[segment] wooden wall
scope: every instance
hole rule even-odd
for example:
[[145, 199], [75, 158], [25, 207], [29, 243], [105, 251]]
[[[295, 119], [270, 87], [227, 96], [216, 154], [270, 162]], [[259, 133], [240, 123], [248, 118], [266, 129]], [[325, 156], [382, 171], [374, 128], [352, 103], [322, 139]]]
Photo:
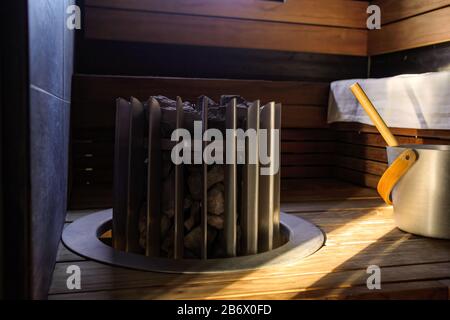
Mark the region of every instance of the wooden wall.
[[254, 0], [215, 1], [201, 0], [178, 0], [174, 1], [154, 0], [85, 0], [86, 38], [90, 39], [216, 47], [256, 49], [309, 53], [320, 53], [359, 56], [369, 56], [409, 49], [450, 41], [450, 0], [377, 0], [370, 2], [381, 7], [382, 29], [369, 31], [366, 29], [367, 9], [369, 2], [361, 1], [293, 0], [282, 3]]
[[368, 53], [370, 56], [393, 52], [435, 44], [450, 41], [450, 0], [377, 0], [372, 2], [381, 8], [382, 26], [380, 30], [373, 30], [369, 32], [368, 49]]
[[316, 53], [295, 52], [272, 50], [230, 48], [169, 44], [126, 42], [82, 38], [78, 43], [78, 50], [77, 69], [80, 74], [103, 74], [168, 77], [243, 79], [303, 81], [312, 81], [329, 82], [335, 80], [367, 76], [367, 57]]
[[[365, 25], [367, 2], [336, 0], [291, 0], [284, 3], [254, 0], [211, 1], [207, 0], [176, 0], [172, 1], [152, 0], [83, 0], [84, 11], [83, 27], [77, 42], [77, 71], [80, 75], [75, 78], [72, 120], [72, 178], [71, 207], [109, 206], [112, 181], [112, 145], [114, 113], [114, 99], [118, 96], [128, 97], [132, 94], [144, 100], [151, 94], [165, 94], [172, 98], [178, 95], [193, 102], [198, 95], [205, 94], [217, 99], [220, 94], [238, 93], [249, 100], [259, 98], [266, 102], [273, 99], [283, 103], [282, 120], [282, 179], [320, 178], [333, 176], [333, 168], [329, 163], [335, 149], [334, 138], [326, 123], [326, 111], [329, 82], [338, 79], [367, 76], [367, 32]], [[93, 74], [122, 75], [128, 77], [94, 77]], [[82, 155], [93, 151], [95, 157], [87, 158]], [[188, 79], [162, 79], [161, 77], [182, 77]], [[235, 80], [200, 80], [205, 78], [230, 79]], [[130, 78], [130, 76], [147, 76], [147, 79]]]
[[450, 0], [376, 0], [371, 3], [379, 5], [382, 11], [382, 29], [369, 32], [368, 52], [370, 56], [370, 69], [369, 76], [374, 78], [394, 76], [399, 74], [416, 73], [450, 70]]
[[285, 51], [338, 54], [362, 56], [366, 55], [367, 32], [365, 25], [367, 3], [354, 1], [292, 0], [284, 3], [254, 0], [215, 1], [203, 0], [175, 0], [171, 1], [159, 0], [85, 0], [86, 8], [86, 36], [91, 39], [97, 39], [142, 42], [179, 44], [204, 46], [275, 50]]
[[281, 80], [331, 81], [346, 78], [367, 76], [365, 8], [368, 2], [336, 0], [292, 0], [285, 3], [255, 0], [210, 1], [206, 0], [174, 0], [170, 1], [154, 0], [84, 0], [83, 24], [78, 43], [77, 69], [79, 73], [154, 76]]
[[[289, 0], [285, 3], [253, 0], [214, 1], [202, 0], [83, 0], [84, 11], [83, 27], [77, 42], [77, 58], [76, 69], [79, 74], [75, 79], [72, 119], [72, 176], [73, 186], [70, 207], [109, 206], [112, 175], [112, 144], [115, 97], [134, 95], [144, 100], [151, 94], [181, 95], [185, 99], [195, 99], [196, 95], [205, 94], [214, 97], [226, 93], [239, 93], [246, 98], [277, 99], [283, 103], [283, 116], [282, 175], [284, 179], [336, 177], [374, 188], [386, 165], [383, 143], [372, 127], [356, 125], [340, 124], [328, 127], [326, 123], [326, 108], [329, 82], [342, 79], [390, 76], [399, 74], [446, 70], [450, 68], [448, 17], [450, 0], [421, 1], [417, 0], [379, 0], [371, 2], [380, 6], [382, 11], [382, 30], [372, 31], [366, 29], [367, 8], [369, 1]], [[401, 141], [422, 141], [409, 131], [398, 131]], [[81, 155], [92, 152], [102, 157], [87, 160]], [[97, 77], [92, 74], [120, 75], [125, 77]], [[192, 80], [165, 79], [161, 77], [184, 77]], [[145, 80], [126, 76], [148, 76]], [[208, 78], [235, 80], [201, 80]]]

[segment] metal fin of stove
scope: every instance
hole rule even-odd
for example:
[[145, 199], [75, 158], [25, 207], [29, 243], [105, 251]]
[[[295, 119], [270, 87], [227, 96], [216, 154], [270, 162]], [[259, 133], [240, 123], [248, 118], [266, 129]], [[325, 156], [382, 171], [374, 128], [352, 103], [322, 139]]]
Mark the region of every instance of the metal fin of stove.
[[[160, 188], [161, 178], [160, 174], [161, 170], [161, 143], [160, 130], [161, 110], [158, 102], [152, 97], [147, 103], [148, 131], [147, 142], [148, 140], [147, 153], [147, 184], [146, 221], [146, 249], [145, 254], [148, 256], [159, 256], [160, 244], [160, 198], [161, 200]], [[144, 180], [146, 175], [141, 175]], [[117, 188], [115, 184], [113, 188]], [[114, 237], [114, 229], [113, 231], [113, 239]]]
[[[175, 210], [174, 219], [174, 258], [179, 259], [183, 258], [183, 251], [184, 243], [183, 245], [184, 233], [183, 203], [184, 179], [183, 168], [183, 164], [176, 164], [175, 167], [175, 192], [174, 199], [175, 203], [174, 206]], [[184, 127], [184, 111], [182, 105], [181, 97], [177, 97], [176, 106], [176, 129], [180, 129]]]
[[[207, 211], [208, 207], [207, 202], [207, 185], [208, 167], [206, 163], [202, 163], [202, 191], [201, 214], [200, 224], [201, 230], [201, 259], [207, 259], [207, 250], [208, 246], [207, 242], [208, 238]], [[208, 127], [208, 103], [205, 97], [200, 98], [202, 109], [202, 132], [203, 136], [207, 131]], [[202, 151], [206, 148], [208, 142], [204, 141], [202, 143]], [[196, 155], [202, 158], [203, 152], [201, 155]], [[194, 141], [195, 144], [199, 142]]]
[[[245, 163], [247, 163], [243, 170], [243, 198], [248, 200], [246, 201], [242, 201], [242, 218], [241, 222], [242, 236], [242, 248], [243, 254], [256, 254], [258, 251], [258, 235], [259, 191], [259, 144], [251, 144], [248, 139], [245, 142]], [[247, 111], [246, 130], [254, 130], [255, 135], [259, 136], [260, 116], [260, 101], [256, 100], [253, 104]]]
[[139, 245], [138, 239], [139, 235], [135, 232], [134, 228], [138, 223], [139, 214], [144, 196], [144, 184], [140, 182], [145, 169], [144, 163], [142, 162], [144, 149], [144, 132], [145, 122], [143, 105], [136, 99], [131, 99], [131, 103], [119, 98], [117, 102], [116, 117], [115, 158], [114, 179], [115, 183], [114, 190], [114, 201], [113, 205], [117, 214], [113, 222], [113, 246], [117, 249], [129, 252], [137, 252]]

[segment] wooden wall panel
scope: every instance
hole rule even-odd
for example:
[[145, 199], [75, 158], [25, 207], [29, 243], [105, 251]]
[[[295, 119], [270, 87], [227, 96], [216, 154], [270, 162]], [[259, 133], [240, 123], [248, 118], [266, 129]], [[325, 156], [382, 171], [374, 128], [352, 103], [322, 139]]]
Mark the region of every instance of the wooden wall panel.
[[[356, 123], [336, 123], [331, 125], [337, 141], [336, 146], [336, 153], [334, 173], [336, 178], [357, 184], [373, 188], [376, 188], [378, 182], [387, 167], [387, 162], [386, 143], [375, 127]], [[450, 130], [423, 130], [396, 128], [391, 129], [400, 144], [441, 144], [446, 145], [450, 144]]]
[[89, 6], [144, 11], [149, 11], [165, 13], [210, 16], [282, 22], [299, 23], [330, 26], [334, 26], [365, 29], [367, 1], [347, 1], [337, 0], [333, 1], [321, 0], [290, 0], [284, 3], [258, 0], [229, 0], [221, 1], [199, 0], [85, 0], [85, 4]]
[[[372, 146], [377, 147], [381, 147], [385, 148], [387, 145], [385, 141], [378, 132], [369, 133], [351, 132], [343, 132], [337, 131], [336, 136], [338, 141], [346, 142], [359, 145]], [[399, 144], [441, 144], [449, 140], [444, 138], [444, 139], [437, 137], [424, 137], [417, 135], [401, 135], [396, 133], [392, 130], [394, 133]], [[448, 134], [448, 131], [442, 130], [443, 131]]]
[[398, 51], [430, 45], [450, 41], [450, 5], [443, 8], [412, 17], [382, 26], [380, 30], [373, 30], [369, 32], [368, 49], [369, 55], [376, 55], [385, 53]]
[[389, 23], [425, 13], [431, 11], [448, 6], [450, 5], [450, 0], [378, 0], [370, 2], [371, 4], [378, 5], [381, 9], [381, 17], [383, 25]]
[[335, 140], [334, 133], [332, 130], [327, 130], [319, 129], [315, 130], [307, 129], [294, 129], [284, 128], [281, 132], [281, 139], [284, 141], [330, 141]]
[[283, 105], [281, 117], [282, 119], [282, 123], [284, 128], [318, 128], [327, 127], [327, 107], [323, 106], [305, 106], [287, 105]]
[[[450, 139], [450, 130], [419, 129], [401, 128], [390, 128], [393, 134], [397, 136], [410, 136], [424, 138], [428, 138], [443, 139], [445, 140]], [[334, 129], [341, 131], [348, 131], [364, 133], [374, 133], [378, 134], [377, 129], [373, 126], [368, 125], [359, 123], [349, 122], [342, 122], [338, 123], [334, 123], [330, 126]]]
[[85, 0], [83, 10], [85, 14], [78, 41], [77, 69], [78, 73], [203, 78], [316, 81], [331, 81], [347, 78], [367, 77], [367, 32], [365, 25], [367, 2], [339, 0], [292, 0], [285, 3], [271, 1], [251, 0], [212, 1], [208, 0]]
[[329, 154], [310, 153], [300, 154], [292, 154], [284, 153], [282, 157], [281, 162], [282, 167], [293, 166], [330, 166], [330, 158]]
[[319, 141], [310, 141], [306, 142], [300, 141], [302, 142], [291, 141], [287, 142], [282, 140], [281, 147], [281, 152], [284, 153], [324, 153], [329, 154], [327, 153], [332, 153], [336, 150], [336, 146], [334, 141], [327, 142]]
[[80, 39], [77, 52], [77, 65], [78, 73], [91, 74], [104, 74], [146, 76], [197, 78], [244, 79], [294, 81], [332, 81], [351, 78], [363, 78], [367, 76], [368, 57], [295, 52], [271, 50], [213, 47], [147, 43], [123, 42], [115, 41]]
[[94, 39], [191, 45], [221, 47], [264, 49], [298, 52], [309, 52], [363, 56], [367, 54], [367, 30], [331, 27], [313, 25], [271, 22], [252, 20], [244, 20], [212, 17], [177, 15], [139, 11], [115, 10], [92, 7], [86, 7], [85, 33], [87, 38]]
[[371, 58], [370, 77], [377, 78], [395, 76], [401, 74], [412, 74], [443, 71], [450, 71], [450, 41], [445, 43], [418, 48], [397, 52], [386, 54], [378, 55]]
[[336, 178], [358, 185], [365, 186], [371, 188], [376, 188], [380, 177], [372, 174], [349, 169], [340, 167], [335, 167], [335, 174]]
[[357, 145], [350, 143], [337, 143], [337, 153], [340, 154], [351, 157], [356, 158], [371, 160], [385, 162], [387, 162], [387, 157], [386, 153], [385, 148], [378, 147], [374, 147], [362, 145]]
[[337, 166], [345, 168], [352, 170], [363, 172], [379, 176], [381, 176], [387, 168], [387, 164], [383, 162], [369, 160], [365, 159], [355, 158], [343, 156], [336, 156], [336, 162]]
[[102, 76], [86, 75], [77, 75], [73, 82], [75, 93], [73, 99], [77, 101], [100, 103], [114, 103], [117, 96], [126, 97], [133, 95], [139, 99], [145, 100], [150, 95], [162, 94], [174, 99], [177, 94], [185, 100], [196, 101], [197, 97], [206, 93], [214, 100], [218, 100], [222, 94], [239, 94], [250, 100], [260, 98], [262, 103], [273, 101], [291, 105], [304, 105], [325, 106], [328, 102], [329, 83], [321, 83], [286, 81], [281, 82], [252, 80], [199, 79], [173, 78], [140, 77]]
[[[327, 110], [326, 106], [291, 105], [283, 105], [282, 112], [282, 122], [284, 128], [324, 128], [328, 127], [326, 120], [326, 114]], [[111, 110], [112, 107], [110, 102], [106, 103], [83, 102], [84, 107], [73, 114], [73, 122], [76, 123], [79, 128], [110, 128], [114, 126], [115, 119], [114, 116], [114, 110]], [[191, 101], [195, 101], [197, 100], [184, 99]], [[95, 108], [95, 113], [91, 112]], [[120, 96], [124, 98], [129, 96]]]
[[281, 167], [281, 178], [297, 179], [300, 178], [330, 178], [333, 173], [333, 168], [330, 164], [330, 166], [323, 166], [319, 167], [313, 166], [301, 166]]

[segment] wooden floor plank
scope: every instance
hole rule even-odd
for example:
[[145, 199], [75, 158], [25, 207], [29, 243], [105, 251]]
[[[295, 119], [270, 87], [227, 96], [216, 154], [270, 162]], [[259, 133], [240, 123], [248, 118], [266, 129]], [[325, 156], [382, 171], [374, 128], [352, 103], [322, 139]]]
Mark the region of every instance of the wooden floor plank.
[[100, 209], [89, 209], [87, 210], [70, 210], [67, 212], [66, 219], [66, 223], [68, 223], [72, 222], [77, 219], [92, 213], [100, 211]]
[[[305, 289], [314, 290], [321, 290], [327, 288], [341, 288], [364, 285], [367, 279], [366, 269], [356, 270], [335, 272], [328, 274], [313, 273], [300, 276], [292, 276], [274, 279], [270, 277], [266, 277], [257, 281], [245, 281], [241, 280], [227, 283], [220, 283], [210, 282], [206, 284], [194, 286], [190, 284], [185, 285], [177, 282], [173, 287], [166, 286], [137, 287], [119, 290], [84, 292], [76, 295], [78, 299], [196, 299], [240, 299], [262, 293], [281, 292], [280, 288], [287, 291], [300, 291]], [[450, 263], [435, 263], [418, 265], [394, 267], [383, 267], [382, 279], [383, 283], [390, 283], [421, 280], [434, 280], [448, 276]], [[74, 298], [67, 295], [68, 298]]]
[[77, 255], [65, 247], [64, 244], [60, 243], [57, 254], [56, 261], [57, 262], [79, 261], [83, 261], [87, 259]]
[[[307, 287], [312, 285], [310, 276], [314, 273], [316, 281], [328, 277], [333, 278], [332, 273], [347, 271], [357, 273], [372, 264], [379, 265], [382, 269], [396, 266], [400, 267], [418, 264], [430, 264], [450, 261], [450, 243], [435, 241], [431, 242], [426, 239], [417, 239], [413, 240], [408, 240], [367, 244], [357, 244], [333, 246], [325, 246], [319, 252], [292, 266], [269, 268], [254, 271], [223, 274], [185, 275], [168, 274], [137, 271], [114, 267], [90, 261], [78, 262], [77, 264], [82, 271], [83, 277], [82, 292], [143, 287], [151, 288], [152, 291], [161, 288], [162, 293], [164, 288], [168, 291], [191, 286], [201, 287], [207, 290], [209, 286], [221, 286], [226, 287], [239, 282], [242, 289], [247, 288], [245, 282], [254, 283], [266, 282], [268, 278], [275, 286], [287, 278]], [[72, 292], [66, 288], [66, 267], [72, 263], [58, 263], [55, 270], [55, 274], [50, 292], [52, 294]], [[447, 268], [447, 276], [450, 271]]]
[[330, 288], [318, 290], [294, 290], [291, 292], [283, 291], [257, 294], [240, 298], [243, 299], [249, 299], [264, 300], [262, 299], [285, 300], [314, 299], [341, 300], [383, 300], [387, 299], [416, 300], [420, 299], [433, 300], [440, 300], [447, 299], [447, 287], [439, 281], [416, 281], [400, 283], [393, 283], [383, 284], [380, 290], [369, 290], [366, 285], [360, 286], [356, 286], [341, 288]]
[[[145, 272], [110, 266], [92, 261], [82, 260], [61, 245], [49, 297], [53, 299], [247, 299], [315, 299], [319, 298], [336, 299], [405, 299], [416, 298], [447, 299], [449, 294], [450, 264], [450, 242], [411, 235], [396, 228], [393, 218], [393, 208], [384, 204], [378, 197], [371, 197], [365, 188], [358, 188], [346, 183], [340, 185], [346, 192], [339, 193], [341, 198], [324, 201], [309, 201], [283, 202], [282, 206], [284, 210], [317, 224], [326, 234], [326, 243], [318, 252], [293, 265], [280, 267], [273, 267], [250, 271], [221, 274], [186, 275]], [[365, 284], [367, 277], [366, 268], [372, 264], [380, 266], [382, 271], [382, 291], [369, 291]], [[82, 270], [82, 289], [76, 292], [67, 289], [66, 282], [67, 278], [66, 269], [70, 264], [77, 264]], [[308, 190], [308, 183], [297, 181], [290, 186], [303, 186], [296, 194], [304, 195], [320, 189]], [[86, 214], [91, 211], [68, 212], [67, 221], [71, 221]], [[332, 181], [323, 180], [320, 187], [337, 190], [339, 185]]]
[[389, 206], [383, 202], [383, 200], [374, 198], [376, 199], [354, 199], [350, 201], [348, 200], [340, 200], [318, 201], [293, 202], [289, 203], [282, 203], [281, 210], [287, 213], [313, 212], [328, 211], [340, 211], [344, 209], [356, 209], [377, 208], [381, 208]]
[[368, 199], [379, 199], [379, 196], [376, 190], [368, 188], [361, 187], [351, 183], [334, 179], [283, 179], [281, 185], [281, 203], [297, 202], [337, 200]]

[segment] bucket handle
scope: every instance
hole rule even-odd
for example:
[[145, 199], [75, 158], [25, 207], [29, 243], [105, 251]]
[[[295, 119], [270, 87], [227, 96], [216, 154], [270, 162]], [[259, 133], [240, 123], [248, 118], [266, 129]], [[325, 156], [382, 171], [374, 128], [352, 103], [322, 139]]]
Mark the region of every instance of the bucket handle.
[[379, 181], [377, 186], [377, 190], [381, 197], [388, 204], [392, 206], [391, 193], [396, 184], [415, 162], [416, 162], [417, 158], [416, 152], [412, 149], [407, 149], [402, 152], [388, 168], [384, 173]]

